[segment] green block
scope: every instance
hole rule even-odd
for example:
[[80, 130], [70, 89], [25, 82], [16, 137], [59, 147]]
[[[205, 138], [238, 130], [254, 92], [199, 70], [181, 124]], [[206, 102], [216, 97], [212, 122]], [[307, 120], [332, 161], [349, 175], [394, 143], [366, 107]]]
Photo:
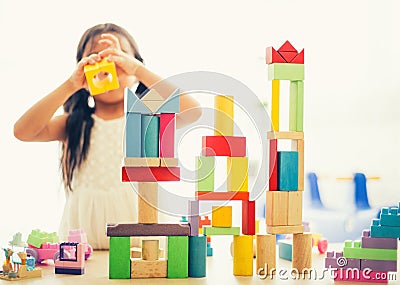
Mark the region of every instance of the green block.
[[297, 127], [297, 104], [298, 90], [298, 86], [297, 81], [291, 81], [290, 84], [290, 88], [289, 107], [289, 131], [296, 131]]
[[198, 156], [196, 160], [196, 191], [207, 192], [215, 191], [214, 190], [214, 177], [215, 161], [215, 157], [211, 156]]
[[167, 274], [167, 278], [187, 278], [188, 274], [189, 246], [189, 241], [188, 236], [168, 236], [168, 251]]
[[279, 253], [279, 258], [290, 261], [292, 261], [292, 250], [293, 246], [292, 243], [285, 241], [278, 241]]
[[131, 275], [130, 249], [130, 237], [110, 237], [109, 256], [109, 279], [130, 279]]
[[189, 264], [188, 269], [189, 277], [201, 278], [206, 276], [206, 267], [207, 245], [207, 241], [206, 236], [202, 235], [203, 236], [189, 236]]
[[296, 118], [297, 116], [296, 123], [296, 131], [299, 132], [303, 132], [303, 126], [304, 106], [304, 82], [302, 81], [297, 81], [297, 105]]
[[292, 80], [290, 81], [304, 80], [304, 64], [279, 63], [275, 63], [273, 64], [269, 64], [268, 67], [268, 80]]
[[208, 236], [213, 235], [240, 235], [240, 227], [215, 227], [203, 226], [203, 234]]
[[142, 141], [142, 157], [159, 157], [159, 117], [150, 115], [142, 115], [142, 123], [141, 127]]
[[361, 242], [357, 241], [353, 243], [350, 241], [346, 241], [345, 246], [343, 250], [343, 256], [346, 258], [364, 259], [371, 260], [397, 260], [397, 249], [390, 249], [368, 248], [361, 248]]

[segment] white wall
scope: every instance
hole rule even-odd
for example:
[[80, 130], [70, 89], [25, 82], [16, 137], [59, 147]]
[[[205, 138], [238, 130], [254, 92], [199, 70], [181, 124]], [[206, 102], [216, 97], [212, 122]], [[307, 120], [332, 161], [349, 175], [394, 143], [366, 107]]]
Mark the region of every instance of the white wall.
[[320, 174], [323, 197], [331, 206], [350, 202], [336, 198], [339, 192], [347, 196], [352, 186], [334, 179], [338, 176], [351, 176], [354, 171], [360, 171], [372, 176], [380, 175], [381, 181], [372, 183], [371, 196], [373, 204], [395, 203], [400, 200], [398, 192], [400, 171], [398, 166], [400, 121], [398, 109], [400, 98], [397, 76], [400, 64], [398, 27], [400, 20], [397, 16], [400, 6], [399, 1], [344, 1], [287, 1], [177, 1], [65, 1], [62, 5], [57, 1], [22, 1], [0, 0], [0, 23], [2, 28], [0, 46], [0, 73], [3, 102], [0, 106], [1, 169], [3, 222], [0, 228], [0, 242], [7, 241], [15, 231], [27, 232], [36, 227], [50, 231], [57, 230], [63, 202], [63, 194], [58, 181], [58, 143], [20, 143], [13, 136], [13, 124], [26, 109], [68, 77], [74, 68], [75, 49], [81, 34], [89, 27], [98, 23], [113, 22], [121, 25], [131, 32], [139, 44], [147, 65], [162, 76], [168, 76], [187, 71], [208, 70], [230, 75], [247, 85], [265, 102], [269, 93], [264, 56], [266, 47], [272, 45], [276, 47], [288, 39], [297, 47], [306, 49], [305, 114], [306, 151], [306, 171], [313, 170]]

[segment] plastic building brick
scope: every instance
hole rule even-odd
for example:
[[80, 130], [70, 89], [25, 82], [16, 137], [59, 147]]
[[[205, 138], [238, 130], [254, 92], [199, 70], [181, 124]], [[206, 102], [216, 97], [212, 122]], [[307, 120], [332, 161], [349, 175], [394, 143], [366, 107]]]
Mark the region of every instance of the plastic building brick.
[[[84, 71], [86, 78], [87, 84], [91, 95], [95, 95], [103, 93], [107, 91], [119, 88], [119, 84], [115, 67], [115, 63], [109, 61], [105, 57], [103, 60], [92, 65], [88, 65], [84, 66]], [[105, 78], [100, 78], [103, 76]]]
[[368, 268], [374, 271], [392, 272], [396, 272], [397, 270], [397, 260], [393, 261], [389, 260], [368, 260], [362, 259], [361, 262], [361, 268], [359, 269], [363, 270]]
[[167, 277], [170, 278], [188, 278], [189, 248], [189, 241], [187, 236], [168, 236], [168, 254]]
[[343, 251], [343, 253], [344, 257], [349, 258], [367, 259], [374, 260], [397, 260], [397, 250], [389, 249], [362, 248], [360, 247], [362, 242], [358, 241], [353, 242], [351, 241], [345, 241], [345, 245]]
[[380, 221], [380, 225], [385, 226], [396, 227], [400, 227], [400, 216], [398, 212], [398, 208], [396, 207], [390, 208], [390, 209], [387, 207], [383, 207], [381, 210]]
[[360, 270], [361, 266], [361, 260], [359, 259], [350, 258], [346, 258], [344, 263], [343, 256], [343, 252], [336, 252], [330, 251], [332, 252], [327, 252], [327, 256], [325, 259], [325, 268], [330, 268], [355, 269]]
[[233, 136], [234, 128], [234, 103], [233, 96], [216, 95], [214, 102], [214, 125], [215, 123], [214, 134], [216, 136]]
[[363, 235], [361, 238], [361, 247], [364, 248], [371, 248], [392, 249], [397, 249], [398, 247], [398, 242], [397, 238], [378, 238], [372, 237], [370, 236], [370, 232], [369, 230], [365, 230], [363, 231]]
[[234, 236], [233, 241], [233, 274], [236, 276], [253, 276], [253, 236], [249, 235], [244, 235], [242, 236]]
[[[60, 254], [59, 258], [55, 262], [55, 274], [67, 274], [80, 275], [84, 274], [85, 262], [85, 244], [81, 243], [71, 242], [63, 242], [59, 244], [60, 248]], [[128, 253], [129, 256], [129, 250]]]
[[188, 276], [197, 278], [206, 277], [206, 267], [207, 245], [207, 241], [206, 236], [189, 236], [189, 257]]
[[239, 157], [246, 157], [246, 138], [237, 136], [202, 136], [202, 156], [218, 156]]

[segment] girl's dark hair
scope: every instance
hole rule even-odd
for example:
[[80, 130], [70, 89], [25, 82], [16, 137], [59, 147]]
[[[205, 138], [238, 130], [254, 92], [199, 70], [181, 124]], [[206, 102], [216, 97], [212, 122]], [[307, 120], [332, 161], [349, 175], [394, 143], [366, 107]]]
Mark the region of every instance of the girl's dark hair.
[[[95, 112], [95, 107], [91, 107], [89, 104], [90, 93], [85, 89], [80, 89], [71, 96], [63, 105], [64, 112], [68, 113], [68, 117], [66, 123], [66, 140], [62, 146], [61, 164], [64, 184], [67, 189], [72, 190], [72, 183], [74, 172], [78, 168], [86, 158], [89, 151], [91, 130], [94, 124], [94, 121], [91, 115]], [[134, 57], [143, 63], [143, 60], [139, 53], [137, 45], [134, 39], [126, 30], [119, 26], [110, 23], [100, 24], [88, 29], [82, 36], [78, 45], [77, 50], [76, 61], [79, 62], [82, 58], [88, 44], [93, 44], [95, 36], [105, 33], [114, 33], [126, 38], [134, 52]], [[142, 94], [147, 88], [140, 82], [135, 93]]]

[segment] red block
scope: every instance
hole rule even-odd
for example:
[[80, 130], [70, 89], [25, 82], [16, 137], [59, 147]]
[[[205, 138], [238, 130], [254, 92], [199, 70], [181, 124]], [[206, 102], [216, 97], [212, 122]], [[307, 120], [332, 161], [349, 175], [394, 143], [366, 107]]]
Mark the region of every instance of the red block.
[[278, 50], [279, 54], [281, 52], [296, 52], [296, 53], [298, 52], [289, 41], [286, 41]]
[[267, 47], [266, 52], [266, 64], [279, 63], [286, 63], [285, 59], [272, 47]]
[[159, 137], [160, 141], [159, 147], [160, 145], [160, 157], [174, 157], [175, 134], [175, 114], [161, 114], [160, 117], [160, 133]]
[[219, 200], [223, 201], [234, 200], [249, 200], [249, 192], [245, 192], [240, 191], [236, 192], [195, 192], [196, 198], [198, 200]]
[[278, 158], [277, 143], [277, 139], [271, 139], [270, 142], [269, 164], [269, 189], [270, 191], [274, 191], [278, 190]]
[[286, 62], [290, 63], [298, 54], [297, 52], [279, 52], [282, 57], [283, 57]]
[[180, 181], [180, 167], [122, 167], [122, 182], [146, 182], [169, 181]]
[[246, 137], [228, 136], [202, 136], [202, 156], [220, 156], [241, 157], [246, 157]]
[[245, 235], [255, 235], [255, 201], [242, 201], [242, 234]]
[[207, 217], [209, 216], [205, 216], [203, 220], [202, 217], [199, 217], [199, 228], [203, 228], [204, 225], [208, 225], [211, 226], [211, 220]]
[[290, 63], [304, 64], [304, 49], [299, 53], [297, 55]]

